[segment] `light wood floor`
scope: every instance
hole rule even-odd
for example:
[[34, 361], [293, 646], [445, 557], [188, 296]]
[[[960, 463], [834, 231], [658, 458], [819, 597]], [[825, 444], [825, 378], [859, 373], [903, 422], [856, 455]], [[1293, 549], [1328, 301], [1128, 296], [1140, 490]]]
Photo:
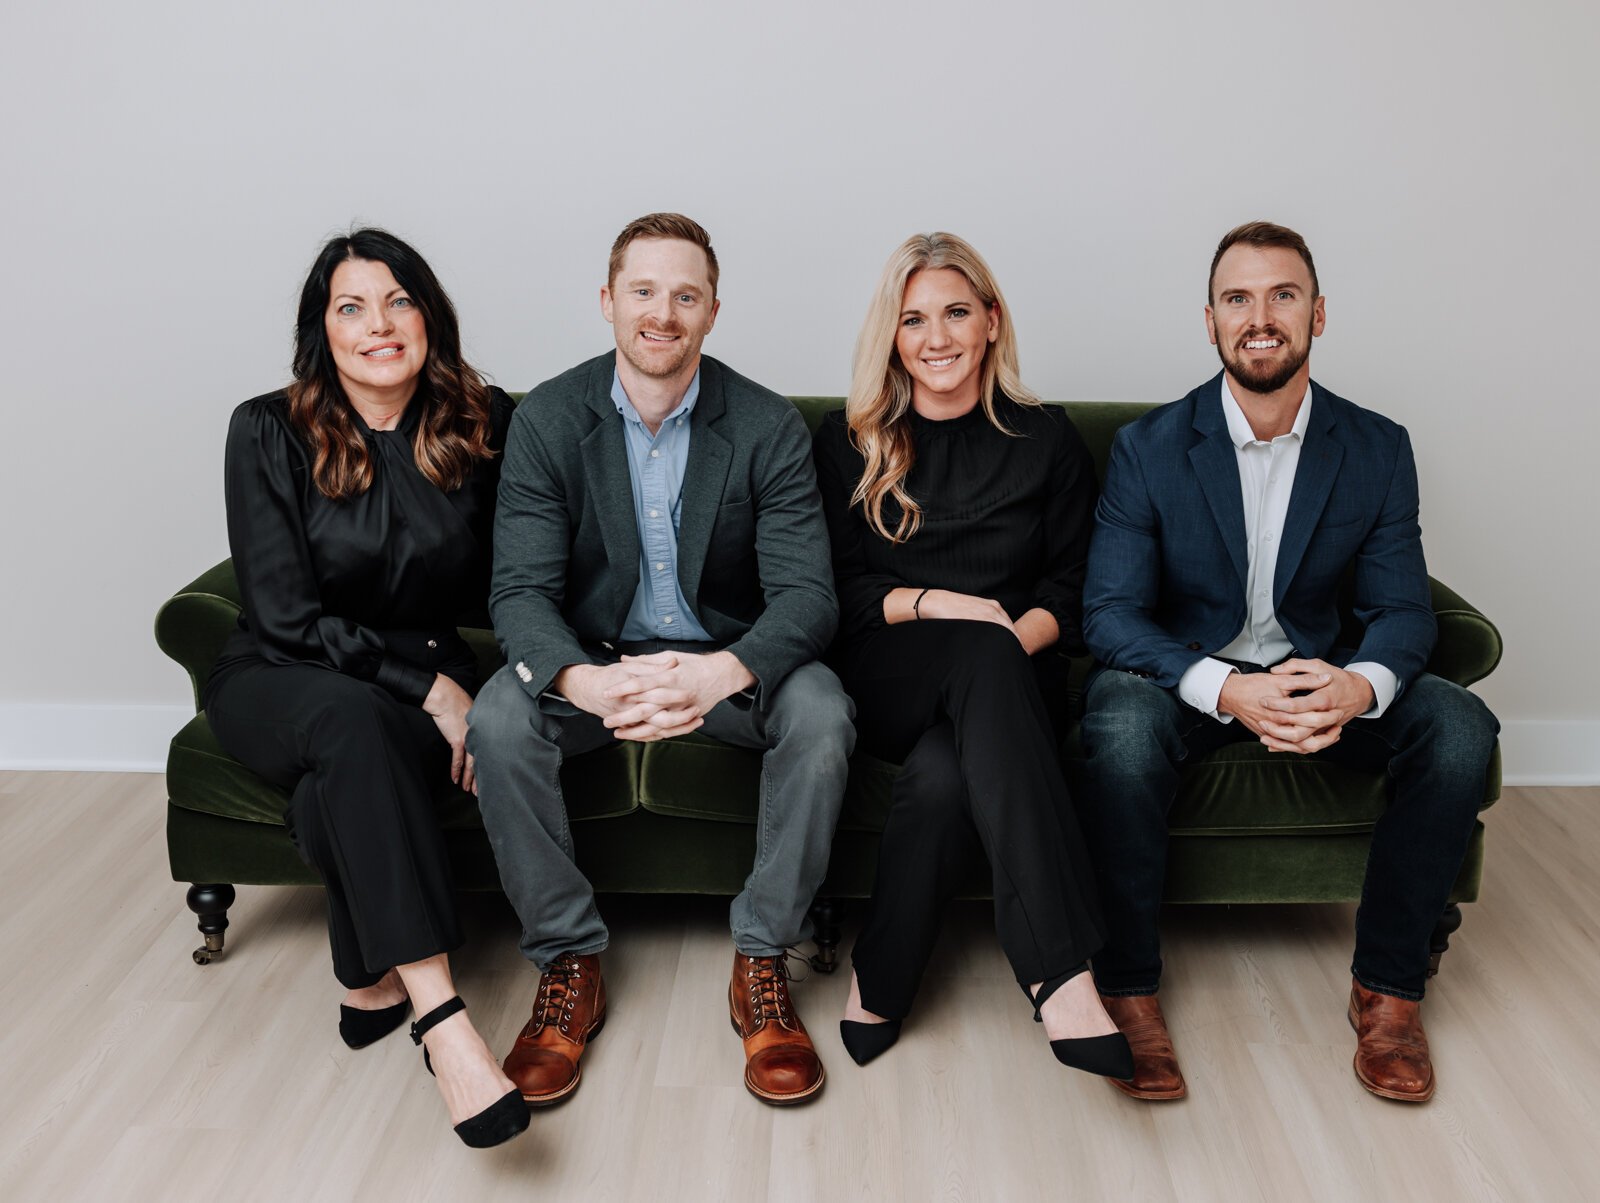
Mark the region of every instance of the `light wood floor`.
[[[585, 1062], [584, 1087], [567, 1105], [535, 1114], [529, 1134], [491, 1153], [464, 1149], [452, 1134], [433, 1086], [403, 1032], [358, 1053], [339, 1043], [319, 891], [241, 886], [224, 961], [200, 969], [189, 959], [197, 933], [164, 861], [162, 778], [142, 775], [0, 773], [3, 974], [0, 979], [0, 1198], [7, 1200], [437, 1199], [736, 1200], [1005, 1200], [1600, 1199], [1600, 1051], [1594, 1035], [1600, 987], [1600, 789], [1513, 789], [1491, 813], [1486, 882], [1424, 1004], [1441, 1086], [1427, 1106], [1386, 1103], [1364, 1093], [1350, 1072], [1353, 1039], [1345, 1019], [1352, 907], [1175, 908], [1168, 913], [1166, 1007], [1192, 1091], [1186, 1102], [1143, 1105], [1055, 1064], [997, 949], [983, 906], [958, 906], [912, 1022], [895, 1049], [863, 1071], [846, 1058], [836, 1033], [847, 978], [813, 976], [794, 990], [828, 1067], [828, 1086], [813, 1105], [782, 1111], [760, 1105], [741, 1089], [742, 1056], [722, 1003], [732, 956], [720, 900], [607, 899], [615, 940], [606, 958], [611, 1018]], [[515, 922], [501, 899], [468, 899], [469, 948], [457, 958], [458, 982], [491, 1046], [505, 1048], [525, 1017], [536, 980], [515, 949]]]

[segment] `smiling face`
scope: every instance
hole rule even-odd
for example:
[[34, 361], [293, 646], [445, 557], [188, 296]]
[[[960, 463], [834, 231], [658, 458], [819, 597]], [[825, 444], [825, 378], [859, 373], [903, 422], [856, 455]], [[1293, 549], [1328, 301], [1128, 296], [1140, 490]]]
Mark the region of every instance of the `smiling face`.
[[603, 316], [613, 324], [617, 347], [627, 364], [643, 376], [661, 380], [691, 376], [698, 367], [702, 342], [713, 327], [720, 303], [714, 297], [705, 250], [682, 239], [637, 238], [627, 246], [619, 270], [601, 294]]
[[1208, 333], [1231, 380], [1251, 392], [1270, 395], [1293, 385], [1293, 391], [1302, 393], [1309, 375], [1308, 361], [1312, 339], [1321, 335], [1325, 324], [1324, 299], [1314, 295], [1310, 272], [1300, 255], [1290, 248], [1236, 243], [1218, 260], [1212, 286], [1212, 303], [1205, 308]]
[[956, 417], [972, 409], [979, 400], [985, 354], [999, 334], [999, 308], [983, 304], [965, 274], [952, 268], [932, 268], [915, 272], [906, 282], [895, 342], [896, 352], [913, 382], [912, 406], [921, 414], [936, 418]]
[[389, 267], [380, 261], [352, 259], [341, 262], [332, 274], [325, 323], [327, 339], [340, 381], [352, 403], [386, 407], [409, 401], [427, 357], [428, 345], [425, 318], [406, 291], [398, 285]]

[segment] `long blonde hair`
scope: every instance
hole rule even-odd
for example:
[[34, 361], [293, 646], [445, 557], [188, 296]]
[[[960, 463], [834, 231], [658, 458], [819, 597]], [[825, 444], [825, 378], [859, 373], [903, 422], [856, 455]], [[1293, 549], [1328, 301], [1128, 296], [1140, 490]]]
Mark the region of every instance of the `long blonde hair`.
[[[997, 415], [994, 399], [997, 391], [1025, 406], [1042, 404], [1020, 381], [1016, 336], [1004, 298], [986, 262], [971, 245], [954, 234], [936, 232], [911, 236], [895, 251], [886, 264], [857, 341], [846, 414], [851, 443], [865, 459], [864, 469], [850, 502], [861, 505], [870, 527], [892, 543], [904, 543], [921, 527], [921, 508], [904, 486], [915, 459], [909, 424], [904, 420], [912, 399], [912, 381], [896, 350], [896, 337], [905, 290], [912, 275], [924, 270], [953, 268], [965, 277], [986, 309], [998, 313], [998, 335], [984, 356], [979, 399], [988, 420], [1003, 433], [1012, 434]], [[892, 499], [901, 512], [893, 531], [884, 518], [885, 501]]]

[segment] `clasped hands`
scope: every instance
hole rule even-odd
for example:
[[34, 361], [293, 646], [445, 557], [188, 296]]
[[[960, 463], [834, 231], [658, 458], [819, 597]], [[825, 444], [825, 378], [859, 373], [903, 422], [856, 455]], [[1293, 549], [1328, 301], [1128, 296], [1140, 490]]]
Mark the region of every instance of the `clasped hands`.
[[555, 678], [555, 687], [570, 703], [598, 717], [621, 739], [647, 743], [684, 734], [703, 726], [705, 714], [722, 700], [754, 684], [756, 679], [736, 656], [727, 651], [702, 654], [666, 651], [638, 656], [623, 656], [619, 662], [605, 665], [577, 664], [566, 666]]
[[1290, 659], [1272, 667], [1268, 672], [1230, 674], [1225, 680], [1217, 704], [1218, 712], [1231, 715], [1259, 736], [1261, 742], [1271, 750], [1304, 754], [1319, 751], [1338, 741], [1345, 723], [1372, 708], [1375, 695], [1367, 679], [1321, 660]]

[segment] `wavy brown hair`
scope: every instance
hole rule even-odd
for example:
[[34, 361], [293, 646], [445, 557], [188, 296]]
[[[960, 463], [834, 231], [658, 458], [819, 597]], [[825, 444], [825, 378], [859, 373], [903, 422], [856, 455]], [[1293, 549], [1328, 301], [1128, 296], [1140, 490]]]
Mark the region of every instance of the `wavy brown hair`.
[[349, 259], [384, 263], [423, 315], [429, 347], [411, 404], [423, 407], [413, 446], [418, 469], [443, 492], [461, 487], [476, 460], [493, 457], [488, 442], [491, 427], [488, 387], [480, 374], [462, 359], [458, 319], [453, 305], [426, 261], [409, 244], [381, 229], [363, 228], [330, 240], [320, 251], [304, 283], [297, 314], [292, 381], [287, 390], [290, 420], [313, 451], [312, 481], [323, 494], [336, 501], [363, 494], [372, 484], [374, 472], [367, 445], [339, 378], [325, 329], [333, 272]]
[[[981, 372], [980, 403], [989, 421], [1002, 432], [1012, 434], [997, 415], [994, 400], [998, 391], [1023, 406], [1042, 403], [1020, 380], [1016, 335], [1001, 291], [987, 263], [969, 243], [953, 234], [937, 232], [912, 236], [896, 250], [887, 262], [857, 341], [846, 417], [852, 443], [865, 459], [864, 471], [852, 495], [851, 505], [861, 504], [870, 528], [892, 543], [905, 543], [921, 527], [922, 509], [903, 484], [916, 458], [910, 430], [904, 417], [912, 402], [912, 381], [895, 347], [905, 289], [911, 277], [918, 271], [949, 268], [961, 272], [986, 308], [998, 314], [998, 335], [985, 354]], [[885, 516], [886, 503], [892, 501], [900, 513], [892, 531]]]

